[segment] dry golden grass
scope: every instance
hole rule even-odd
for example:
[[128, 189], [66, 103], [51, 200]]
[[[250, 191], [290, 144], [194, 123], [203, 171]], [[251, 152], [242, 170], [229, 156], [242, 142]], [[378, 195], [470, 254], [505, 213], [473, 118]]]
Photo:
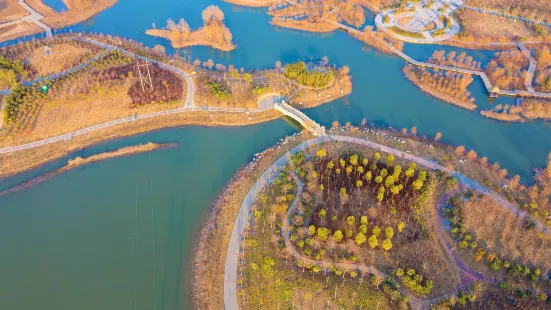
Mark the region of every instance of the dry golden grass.
[[[83, 73], [78, 82], [65, 87], [62, 91], [37, 103], [39, 107], [37, 116], [33, 119], [17, 120], [24, 123], [26, 128], [15, 133], [8, 130], [0, 134], [0, 145], [4, 146], [21, 144], [60, 135], [105, 122], [130, 116], [137, 113], [142, 114], [175, 108], [182, 103], [150, 104], [131, 109], [131, 99], [128, 95], [128, 90], [136, 78], [128, 78], [123, 81], [118, 80], [112, 81], [97, 82], [89, 73]], [[91, 84], [85, 93], [79, 89], [73, 89], [77, 83]], [[181, 97], [185, 99], [185, 92]], [[183, 90], [188, 90], [186, 85]]]
[[150, 142], [148, 143], [131, 146], [121, 148], [114, 151], [108, 152], [92, 155], [88, 157], [83, 158], [79, 156], [75, 157], [74, 159], [70, 159], [65, 167], [61, 168], [63, 170], [71, 169], [78, 166], [103, 160], [111, 158], [124, 156], [126, 155], [140, 153], [150, 151], [163, 146], [160, 144]]
[[271, 5], [276, 4], [280, 2], [279, 0], [224, 0], [222, 1], [237, 5], [249, 7], [267, 7]]
[[189, 33], [189, 37], [185, 38], [179, 35], [179, 33], [170, 30], [160, 29], [150, 29], [145, 32], [151, 36], [164, 38], [171, 41], [171, 45], [175, 48], [181, 48], [193, 46], [208, 46], [224, 51], [230, 51], [235, 49], [236, 47], [233, 43], [229, 43], [221, 41], [208, 39], [205, 33], [205, 29], [202, 28]]
[[0, 69], [0, 89], [8, 89], [12, 87], [17, 80], [15, 73], [12, 70]]
[[27, 4], [31, 6], [32, 8], [45, 17], [43, 21], [46, 25], [55, 28], [60, 28], [62, 27], [76, 24], [85, 20], [114, 5], [118, 0], [63, 0], [69, 10], [64, 12], [58, 13], [50, 7], [46, 5], [40, 0], [26, 0]]
[[549, 0], [468, 0], [464, 2], [468, 5], [495, 10], [503, 11], [508, 14], [515, 16], [519, 15], [534, 19], [551, 19], [551, 6]]
[[399, 4], [403, 1], [400, 0], [354, 0], [354, 2], [358, 2], [357, 3], [362, 5], [373, 11], [377, 12], [385, 8]]
[[0, 28], [0, 42], [14, 39], [23, 36], [39, 33], [44, 30], [33, 23], [23, 22], [14, 25]]
[[4, 0], [0, 6], [0, 23], [4, 23], [12, 21], [17, 20], [27, 15], [28, 15], [27, 11], [21, 6], [17, 3], [17, 0]]
[[68, 153], [99, 142], [114, 138], [131, 135], [163, 128], [187, 125], [222, 126], [241, 126], [249, 124], [254, 124], [279, 118], [281, 114], [273, 109], [269, 111], [252, 115], [250, 120], [244, 115], [233, 113], [215, 113], [212, 118], [207, 112], [197, 112], [181, 113], [168, 116], [163, 116], [141, 120], [135, 122], [127, 123], [99, 130], [76, 137], [68, 141], [63, 141], [32, 149], [12, 153], [0, 154], [0, 178], [27, 170], [65, 155]]
[[269, 22], [273, 25], [281, 27], [286, 28], [311, 32], [316, 32], [320, 33], [327, 32], [331, 32], [337, 30], [338, 28], [337, 26], [331, 23], [319, 20], [317, 22], [316, 20], [312, 21], [307, 19], [301, 20], [287, 19], [276, 17]]
[[523, 108], [522, 113], [523, 116], [530, 119], [544, 119], [551, 120], [551, 100], [535, 99], [526, 99], [521, 106]]
[[90, 49], [83, 47], [79, 47], [69, 44], [64, 43], [51, 46], [51, 54], [45, 56], [42, 48], [35, 49], [32, 53], [29, 58], [32, 58], [29, 63], [37, 72], [38, 75], [45, 76], [64, 71], [74, 66], [78, 65], [79, 61], [86, 54], [91, 52]]
[[511, 262], [519, 262], [547, 270], [551, 265], [549, 258], [551, 255], [551, 238], [543, 234], [539, 234], [537, 228], [532, 230], [526, 230], [522, 227], [523, 223], [494, 200], [483, 196], [481, 199], [468, 201], [463, 209], [465, 228], [467, 233], [473, 233], [473, 239], [476, 239], [479, 245]]
[[521, 22], [513, 22], [508, 19], [487, 14], [480, 13], [468, 10], [457, 10], [457, 16], [459, 17], [461, 25], [463, 29], [461, 38], [467, 41], [475, 41], [490, 42], [502, 40], [511, 41], [517, 40], [520, 38], [525, 38], [534, 37], [535, 34], [529, 25]]

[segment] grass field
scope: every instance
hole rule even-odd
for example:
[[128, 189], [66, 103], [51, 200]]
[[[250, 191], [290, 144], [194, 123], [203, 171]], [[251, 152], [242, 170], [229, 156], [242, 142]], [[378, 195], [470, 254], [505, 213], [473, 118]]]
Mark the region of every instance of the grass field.
[[511, 41], [518, 40], [521, 38], [528, 38], [536, 36], [530, 25], [522, 22], [514, 22], [504, 18], [472, 11], [461, 9], [455, 12], [462, 27], [462, 32], [460, 33], [460, 37], [470, 41], [493, 42], [501, 40]]
[[483, 198], [468, 201], [463, 209], [464, 219], [466, 231], [472, 232], [474, 238], [480, 240], [484, 240], [478, 244], [490, 250], [511, 261], [519, 261], [530, 266], [544, 267], [543, 270], [548, 270], [551, 265], [549, 258], [551, 255], [551, 239], [547, 236], [539, 234], [537, 229], [527, 230], [522, 226], [526, 223], [521, 222], [513, 215], [493, 200], [483, 197]]
[[38, 48], [31, 52], [28, 56], [30, 60], [28, 64], [32, 67], [38, 76], [46, 76], [66, 70], [83, 62], [92, 57], [93, 51], [83, 46], [77, 46], [70, 44], [63, 43], [50, 46], [51, 50], [51, 54], [45, 55], [43, 48]]

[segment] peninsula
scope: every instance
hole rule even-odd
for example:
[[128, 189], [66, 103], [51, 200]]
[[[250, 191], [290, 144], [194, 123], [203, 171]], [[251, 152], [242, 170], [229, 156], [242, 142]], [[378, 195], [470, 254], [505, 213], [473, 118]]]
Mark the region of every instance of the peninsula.
[[[475, 306], [489, 299], [496, 305], [522, 305], [531, 309], [543, 308], [549, 294], [551, 237], [547, 227], [551, 225], [549, 200], [551, 173], [551, 155], [548, 167], [536, 173], [537, 184], [531, 189], [520, 183], [518, 176], [508, 178], [505, 170], [461, 146], [454, 147], [436, 142], [442, 135], [430, 140], [413, 135], [365, 127], [341, 126], [337, 122], [326, 136], [313, 137], [305, 133], [296, 134], [257, 155], [252, 163], [239, 172], [216, 200], [199, 236], [194, 268], [194, 297], [197, 309], [228, 308], [262, 309], [266, 304], [290, 307], [315, 308], [322, 305], [331, 308], [369, 308], [376, 304], [381, 309], [416, 309], [451, 309], [454, 305]], [[497, 221], [504, 224], [498, 227], [490, 224]], [[507, 238], [512, 234], [528, 238]]]
[[4, 7], [0, 9], [0, 42], [15, 39], [21, 37], [35, 34], [45, 32], [47, 37], [51, 36], [52, 29], [57, 29], [79, 23], [90, 18], [104, 10], [111, 7], [116, 4], [118, 0], [62, 0], [67, 9], [60, 12], [56, 11], [41, 0], [7, 0]]
[[219, 7], [210, 5], [202, 13], [202, 18], [204, 22], [203, 27], [195, 31], [191, 31], [189, 25], [182, 17], [177, 24], [169, 18], [167, 25], [164, 29], [150, 29], [145, 32], [150, 36], [161, 37], [170, 40], [171, 44], [174, 48], [180, 48], [201, 45], [209, 46], [224, 51], [231, 51], [237, 47], [232, 43], [232, 35], [230, 31], [223, 22], [224, 14]]
[[[275, 109], [283, 102], [291, 108], [298, 109], [318, 106], [345, 96], [351, 92], [352, 84], [348, 67], [335, 68], [329, 65], [327, 58], [309, 64], [302, 62], [287, 64], [276, 63], [273, 69], [246, 72], [231, 65], [214, 64], [213, 60], [188, 62], [180, 58], [169, 57], [156, 49], [147, 48], [138, 43], [117, 37], [87, 35], [89, 36], [56, 36], [48, 45], [54, 53], [40, 56], [46, 43], [37, 39], [30, 44], [19, 44], [4, 48], [6, 57], [0, 63], [5, 73], [3, 105], [3, 128], [0, 132], [0, 177], [23, 171], [86, 146], [103, 140], [166, 127], [196, 124], [211, 126], [237, 126], [268, 121], [283, 115]], [[33, 61], [22, 64], [25, 55], [39, 55]], [[61, 60], [50, 65], [51, 56]], [[40, 74], [47, 74], [57, 72], [45, 77]]]

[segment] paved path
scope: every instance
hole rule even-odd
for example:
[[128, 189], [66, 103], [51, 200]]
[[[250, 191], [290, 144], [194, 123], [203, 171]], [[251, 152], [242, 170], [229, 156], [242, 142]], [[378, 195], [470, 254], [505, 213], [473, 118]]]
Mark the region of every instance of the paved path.
[[522, 52], [529, 61], [529, 66], [526, 77], [525, 78], [525, 85], [526, 89], [530, 92], [535, 92], [533, 88], [532, 83], [535, 72], [536, 67], [537, 65], [537, 61], [532, 57], [531, 53], [524, 45], [524, 44], [519, 42], [517, 45]]
[[40, 21], [44, 18], [44, 17], [27, 4], [24, 0], [18, 0], [18, 4], [24, 8], [29, 14], [17, 20], [6, 23], [0, 24], [0, 28], [6, 27], [12, 25], [24, 22], [33, 23], [44, 30], [48, 38], [52, 37], [52, 32], [50, 27]]
[[[399, 12], [395, 14], [396, 10], [392, 9], [379, 13], [375, 18], [375, 24], [378, 30], [386, 33], [391, 36], [403, 41], [417, 43], [429, 44], [447, 40], [460, 32], [460, 25], [450, 16], [455, 10], [463, 5], [463, 0], [436, 0], [430, 7], [426, 7], [425, 0], [418, 3], [407, 3], [405, 6], [405, 11]], [[396, 27], [408, 31], [420, 34], [424, 37], [420, 38], [402, 35], [387, 28]], [[439, 18], [443, 15], [448, 17], [451, 22], [450, 27], [446, 28], [444, 23]], [[405, 25], [400, 24], [400, 19], [411, 18], [411, 20]], [[434, 29], [425, 30], [425, 27], [432, 23], [436, 24]], [[441, 34], [435, 34], [436, 30], [445, 31]], [[388, 16], [388, 21], [384, 22], [384, 16]]]
[[[291, 216], [294, 212], [300, 201], [303, 191], [303, 183], [293, 171], [292, 175], [297, 185], [297, 190], [295, 198], [285, 215], [282, 224], [282, 228], [281, 232], [284, 240], [285, 246], [289, 249], [291, 254], [296, 260], [311, 266], [317, 265], [325, 271], [330, 271], [333, 266], [342, 270], [345, 272], [354, 270], [364, 275], [376, 275], [384, 279], [392, 277], [390, 275], [376, 268], [375, 266], [349, 262], [339, 262], [321, 261], [302, 256], [293, 245], [290, 239], [289, 225]], [[455, 289], [445, 295], [434, 298], [419, 298], [410, 293], [404, 286], [400, 286], [400, 291], [404, 296], [408, 297], [409, 304], [416, 309], [426, 309], [430, 308], [430, 305], [436, 302], [441, 298], [446, 298], [457, 293]]]
[[129, 122], [161, 116], [171, 115], [186, 112], [200, 112], [198, 111], [211, 112], [242, 113], [251, 113], [251, 114], [263, 112], [272, 108], [268, 107], [256, 109], [234, 108], [204, 107], [196, 107], [194, 103], [194, 94], [195, 88], [193, 79], [185, 71], [170, 65], [151, 59], [144, 57], [118, 47], [100, 42], [87, 38], [78, 37], [73, 39], [78, 40], [102, 47], [109, 50], [117, 50], [128, 56], [159, 65], [161, 67], [171, 71], [184, 77], [187, 82], [188, 86], [186, 101], [184, 107], [168, 110], [133, 116], [107, 122], [85, 128], [69, 133], [38, 141], [12, 147], [0, 148], [0, 154], [10, 153], [33, 148], [61, 141], [69, 140], [77, 136], [92, 132], [97, 130], [106, 128]]
[[[408, 55], [394, 47], [393, 45], [381, 39], [380, 41], [384, 44], [394, 53], [411, 64], [418, 66], [442, 70], [457, 72], [467, 74], [476, 75], [481, 78], [488, 93], [491, 93], [494, 88], [485, 72], [481, 71], [461, 68], [441, 65], [418, 61], [412, 58]], [[499, 90], [498, 95], [533, 97], [551, 99], [551, 93], [534, 92], [533, 87], [526, 91], [520, 90]], [[362, 31], [340, 23], [328, 20], [326, 21], [332, 23], [342, 29], [351, 33], [362, 35]], [[546, 43], [542, 41], [526, 41], [528, 42], [512, 43], [491, 43], [495, 45], [505, 45], [516, 46], [522, 50], [521, 45], [524, 49], [524, 44], [531, 44]], [[528, 51], [525, 55], [530, 57], [531, 67], [534, 71], [537, 64]], [[530, 74], [527, 76], [526, 83], [531, 85], [531, 81], [533, 77], [533, 72], [530, 78]]]
[[[514, 214], [520, 219], [530, 215], [516, 208], [509, 202], [502, 197], [463, 175], [434, 162], [378, 143], [355, 137], [332, 135], [325, 135], [303, 142], [282, 156], [267, 169], [248, 192], [241, 206], [231, 235], [226, 258], [224, 292], [225, 309], [235, 310], [239, 309], [237, 297], [237, 274], [241, 241], [244, 228], [249, 222], [249, 214], [259, 195], [281, 169], [285, 168], [292, 155], [305, 150], [312, 146], [331, 141], [338, 141], [358, 144], [400, 157], [432, 170], [439, 170], [456, 177], [465, 189], [473, 190], [485, 195], [499, 202], [505, 209]], [[425, 309], [442, 298], [446, 298], [456, 293], [458, 289], [464, 289], [477, 280], [495, 283], [495, 280], [484, 276], [466, 266], [455, 252], [453, 245], [447, 237], [441, 222], [437, 228], [440, 239], [444, 240], [446, 248], [455, 262], [461, 277], [459, 285], [452, 291], [436, 298], [428, 299], [417, 298], [407, 291], [401, 290], [404, 295], [410, 297], [411, 305], [417, 309]], [[290, 242], [288, 232], [289, 216], [296, 207], [303, 189], [302, 183], [294, 176], [298, 191], [295, 199], [288, 210], [282, 226], [283, 237], [286, 245], [297, 259], [306, 260], [313, 264], [328, 269], [331, 265], [348, 270], [357, 270], [386, 277], [386, 274], [371, 266], [348, 263], [333, 263], [317, 261], [302, 257], [294, 248]], [[455, 193], [451, 192], [438, 201], [437, 208], [438, 213], [449, 198]], [[548, 235], [548, 229], [542, 225], [537, 226]]]

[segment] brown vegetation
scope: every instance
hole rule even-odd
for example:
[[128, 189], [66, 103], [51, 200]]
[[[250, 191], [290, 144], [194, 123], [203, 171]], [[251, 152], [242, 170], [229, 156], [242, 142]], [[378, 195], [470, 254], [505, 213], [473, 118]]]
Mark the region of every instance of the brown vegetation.
[[28, 35], [43, 32], [42, 28], [38, 27], [36, 24], [27, 22], [23, 22], [13, 25], [0, 28], [0, 42], [15, 39], [19, 37]]
[[50, 86], [50, 90], [45, 94], [37, 90], [38, 86], [32, 86], [27, 89], [17, 113], [0, 136], [0, 145], [11, 145], [48, 138], [105, 122], [111, 120], [130, 116], [136, 113], [145, 113], [174, 108], [185, 95], [186, 88], [182, 78], [155, 66], [150, 66], [152, 86], [145, 84], [143, 90], [137, 71], [133, 68], [132, 59], [115, 52], [111, 52], [102, 59], [80, 71], [55, 81]]
[[551, 100], [535, 99], [526, 99], [521, 106], [522, 108], [522, 115], [529, 119], [544, 119], [551, 120]]
[[395, 6], [401, 3], [403, 3], [403, 0], [356, 0], [356, 1], [372, 11], [378, 13], [378, 12], [383, 10], [383, 9]]
[[474, 70], [480, 70], [481, 63], [476, 61], [470, 56], [469, 56], [464, 52], [458, 55], [455, 51], [451, 51], [446, 56], [445, 50], [434, 51], [431, 57], [428, 61], [429, 63], [433, 63], [441, 65], [452, 66]]
[[467, 91], [467, 87], [472, 83], [472, 77], [469, 75], [448, 71], [444, 72], [434, 72], [426, 69], [408, 65], [403, 70], [405, 77], [422, 90], [427, 93], [446, 102], [450, 103], [469, 110], [473, 110], [477, 108], [476, 104], [474, 104], [474, 98], [470, 97], [470, 93]]
[[550, 46], [544, 45], [538, 45], [535, 50], [535, 57], [534, 57], [537, 62], [536, 70], [534, 79], [535, 89], [541, 92], [551, 92], [551, 51]]
[[389, 42], [392, 42], [392, 46], [399, 50], [403, 50], [403, 41], [393, 39], [387, 36], [383, 33], [375, 31], [373, 31], [372, 27], [367, 27], [359, 34], [354, 32], [349, 34], [353, 37], [385, 53], [390, 54], [394, 54], [393, 50], [389, 48]]
[[494, 200], [485, 196], [468, 200], [464, 208], [462, 208], [465, 228], [465, 233], [469, 233], [473, 234], [473, 239], [478, 241], [479, 245], [495, 253], [511, 262], [516, 262], [536, 268], [542, 268], [542, 270], [548, 270], [551, 266], [549, 259], [551, 256], [551, 239], [544, 234], [539, 234], [537, 229], [526, 230], [525, 223], [520, 222], [514, 215], [505, 209]]
[[551, 100], [539, 99], [525, 99], [520, 106], [498, 105], [491, 110], [481, 111], [481, 115], [491, 118], [503, 121], [519, 122], [523, 122], [536, 119], [551, 120]]
[[202, 15], [204, 23], [203, 27], [195, 31], [191, 31], [189, 26], [183, 18], [176, 25], [170, 18], [165, 29], [150, 29], [145, 32], [149, 35], [169, 39], [174, 48], [179, 48], [200, 45], [207, 45], [225, 51], [230, 51], [236, 48], [232, 41], [232, 35], [229, 29], [223, 24], [224, 14], [217, 6], [209, 6], [203, 11]]
[[278, 0], [224, 0], [222, 1], [227, 2], [232, 4], [250, 7], [267, 7], [269, 6], [281, 2]]
[[59, 28], [76, 24], [88, 19], [102, 11], [116, 4], [118, 0], [63, 0], [69, 10], [59, 13], [44, 4], [43, 4], [41, 0], [27, 0], [26, 2], [39, 13], [45, 17], [43, 21], [45, 24], [53, 28]]
[[[44, 17], [42, 22], [52, 28], [59, 28], [76, 24], [85, 20], [114, 5], [118, 0], [63, 0], [69, 10], [58, 13], [50, 7], [46, 5], [40, 0], [26, 0], [27, 4]], [[23, 22], [12, 26], [0, 28], [0, 42], [24, 36], [43, 32], [44, 30], [33, 23]], [[7, 7], [5, 11], [6, 19], [17, 19], [28, 14], [15, 0], [8, 0]]]
[[78, 44], [64, 43], [51, 45], [51, 54], [45, 55], [44, 50], [40, 48], [35, 49], [29, 56], [30, 61], [27, 64], [32, 67], [31, 70], [36, 76], [46, 76], [63, 71], [80, 64], [92, 57], [94, 53], [88, 48], [84, 46], [79, 46], [77, 41], [73, 41]]
[[508, 0], [466, 0], [465, 4], [481, 8], [502, 12], [514, 16], [521, 16], [541, 21], [544, 20], [551, 21], [551, 7], [547, 0], [514, 0], [516, 1]]
[[503, 89], [508, 89], [525, 90], [525, 77], [527, 73], [527, 69], [529, 65], [529, 61], [523, 53], [519, 50], [509, 51], [497, 52], [494, 58], [490, 60], [490, 61], [486, 68], [486, 73], [493, 85]]
[[140, 120], [111, 127], [99, 130], [83, 135], [75, 137], [68, 141], [63, 141], [32, 149], [4, 154], [0, 154], [0, 178], [13, 174], [19, 173], [56, 159], [69, 153], [99, 142], [114, 138], [138, 134], [139, 133], [165, 128], [188, 125], [221, 126], [240, 126], [259, 123], [279, 118], [282, 114], [273, 110], [252, 115], [250, 119], [240, 114], [232, 113], [222, 113], [218, 112], [211, 115], [205, 112], [189, 112]]
[[0, 3], [0, 23], [4, 23], [12, 21], [17, 20], [27, 15], [28, 15], [27, 11], [21, 6], [17, 4], [17, 0], [5, 0]]
[[339, 28], [335, 25], [330, 23], [322, 20], [318, 18], [314, 17], [310, 19], [297, 20], [290, 18], [285, 18], [275, 17], [270, 22], [272, 25], [287, 28], [305, 31], [312, 32], [318, 32], [322, 33], [325, 32], [330, 32]]
[[457, 21], [462, 25], [462, 30], [459, 35], [459, 39], [463, 41], [490, 42], [503, 42], [518, 41], [521, 39], [532, 38], [537, 36], [530, 25], [522, 22], [513, 22], [506, 18], [498, 17], [493, 15], [481, 13], [465, 9], [459, 9], [456, 11]]

